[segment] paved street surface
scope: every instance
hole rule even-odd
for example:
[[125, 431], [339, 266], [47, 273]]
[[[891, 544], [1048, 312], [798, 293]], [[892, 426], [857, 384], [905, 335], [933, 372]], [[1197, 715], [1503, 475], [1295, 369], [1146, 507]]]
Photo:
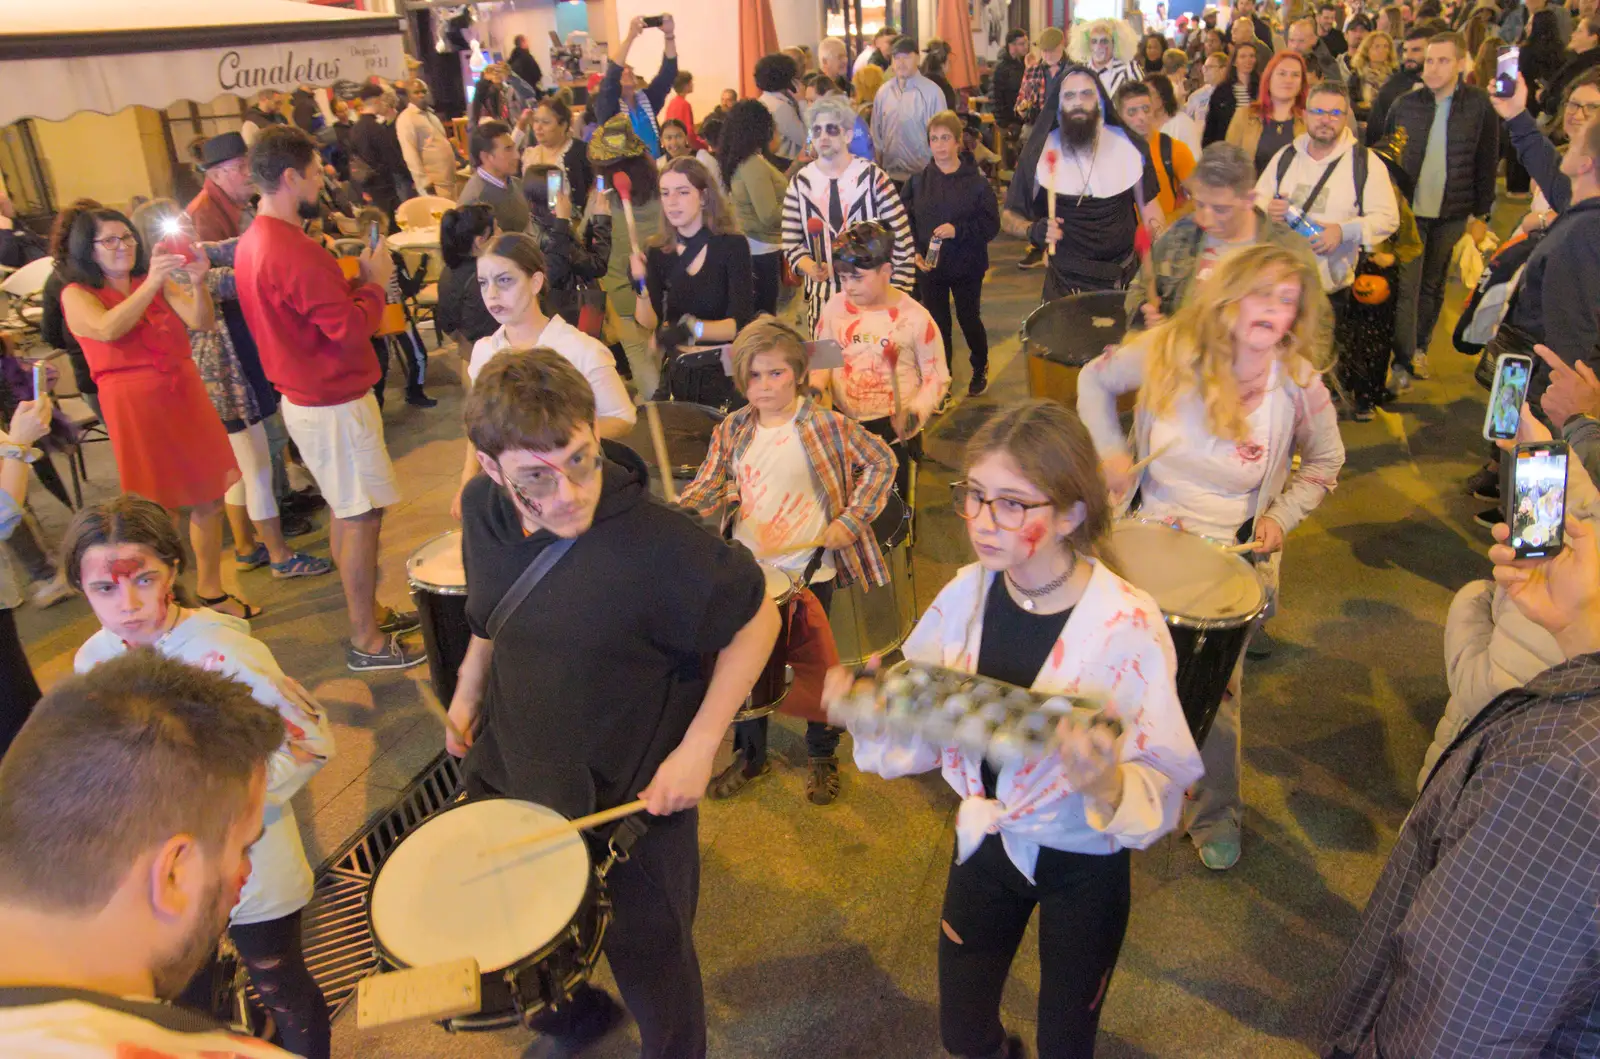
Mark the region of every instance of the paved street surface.
[[[1375, 422], [1342, 424], [1349, 457], [1340, 487], [1288, 541], [1274, 657], [1248, 667], [1245, 686], [1245, 844], [1242, 862], [1228, 874], [1208, 873], [1180, 838], [1135, 856], [1133, 919], [1106, 1005], [1100, 1054], [1108, 1057], [1305, 1056], [1327, 985], [1411, 800], [1421, 759], [1445, 700], [1441, 630], [1451, 595], [1467, 580], [1487, 576], [1486, 534], [1470, 522], [1476, 505], [1460, 488], [1478, 453], [1484, 393], [1471, 380], [1472, 360], [1448, 349], [1459, 285], [1433, 350], [1434, 378]], [[797, 722], [779, 720], [773, 747], [789, 763], [733, 801], [702, 808], [703, 877], [697, 935], [707, 992], [713, 1055], [747, 1059], [934, 1059], [939, 1056], [935, 951], [955, 799], [936, 774], [888, 783], [845, 768], [843, 795], [831, 808], [812, 807], [803, 797], [804, 748]], [[441, 747], [439, 727], [425, 711], [426, 669], [362, 677], [343, 669], [344, 610], [337, 577], [279, 583], [262, 571], [236, 577], [267, 614], [254, 625], [288, 672], [316, 691], [336, 724], [338, 756], [295, 801], [315, 865], [388, 805]], [[916, 582], [923, 606], [969, 554], [946, 489], [966, 439], [996, 406], [1027, 392], [1015, 333], [1040, 288], [1042, 273], [1015, 270], [1019, 244], [1003, 238], [985, 292], [985, 316], [995, 349], [990, 394], [960, 404], [935, 425], [922, 478]], [[410, 410], [393, 388], [385, 428], [408, 500], [389, 512], [384, 528], [382, 600], [407, 606], [404, 560], [418, 545], [453, 526], [448, 510], [461, 460], [460, 387], [451, 379], [455, 358], [439, 354], [429, 369], [436, 410]], [[430, 1024], [359, 1034], [348, 1010], [335, 1025], [335, 1055], [346, 1057], [547, 1057], [560, 1051], [519, 1031], [452, 1037]], [[94, 625], [86, 604], [75, 599], [47, 612], [23, 608], [18, 622], [42, 685], [60, 678]], [[1030, 1039], [1038, 975], [1037, 946], [1031, 936], [1019, 955], [1006, 996], [1006, 1023]], [[90, 497], [105, 496], [116, 480], [106, 445], [90, 454]], [[638, 1054], [631, 1022], [584, 1055], [620, 1059]], [[39, 489], [33, 500], [54, 541], [65, 523], [65, 511]], [[326, 555], [325, 515], [318, 533], [295, 544]], [[965, 394], [967, 368], [957, 364], [957, 393]]]

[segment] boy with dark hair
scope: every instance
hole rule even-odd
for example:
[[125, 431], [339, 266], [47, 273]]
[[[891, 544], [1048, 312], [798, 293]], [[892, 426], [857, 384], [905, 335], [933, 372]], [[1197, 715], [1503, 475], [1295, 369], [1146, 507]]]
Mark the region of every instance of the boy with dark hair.
[[[465, 757], [468, 790], [532, 800], [572, 817], [643, 798], [649, 811], [603, 838], [628, 850], [606, 879], [614, 916], [603, 947], [624, 1000], [638, 1023], [645, 1059], [698, 1059], [706, 1050], [704, 998], [692, 933], [698, 890], [697, 802], [704, 796], [721, 739], [769, 658], [781, 624], [758, 565], [744, 547], [722, 541], [690, 514], [652, 499], [645, 464], [628, 448], [597, 438], [593, 392], [582, 374], [555, 351], [539, 349], [498, 353], [478, 377], [465, 404], [466, 427], [484, 473], [463, 491], [462, 519], [471, 639], [449, 714], [468, 745], [447, 741], [449, 752]], [[572, 1049], [598, 1037], [617, 1021], [616, 1005], [605, 993], [585, 985], [563, 1017], [539, 1026]]]

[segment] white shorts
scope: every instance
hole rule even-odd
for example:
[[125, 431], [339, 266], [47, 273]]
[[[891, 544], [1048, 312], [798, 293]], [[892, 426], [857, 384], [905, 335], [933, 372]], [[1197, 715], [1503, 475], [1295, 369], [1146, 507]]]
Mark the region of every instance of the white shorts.
[[335, 406], [301, 407], [284, 398], [280, 404], [285, 425], [335, 518], [351, 518], [398, 503], [401, 496], [385, 443], [380, 410], [374, 396], [369, 393], [359, 399]]

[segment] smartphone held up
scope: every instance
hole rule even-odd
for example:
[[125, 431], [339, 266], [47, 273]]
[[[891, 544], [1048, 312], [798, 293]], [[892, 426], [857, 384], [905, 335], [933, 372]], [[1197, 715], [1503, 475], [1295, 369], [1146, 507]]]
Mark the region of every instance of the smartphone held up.
[[1522, 405], [1526, 399], [1532, 373], [1532, 357], [1523, 354], [1504, 353], [1497, 359], [1483, 430], [1483, 437], [1490, 441], [1509, 441], [1516, 437], [1520, 421]]
[[1514, 95], [1519, 77], [1520, 48], [1514, 45], [1500, 51], [1497, 57], [1493, 89], [1493, 95], [1502, 98], [1509, 98]]
[[1561, 551], [1564, 543], [1565, 507], [1569, 448], [1564, 440], [1518, 444], [1511, 456], [1510, 487], [1504, 490], [1506, 501], [1505, 520], [1510, 530], [1508, 541], [1519, 559], [1548, 558]]

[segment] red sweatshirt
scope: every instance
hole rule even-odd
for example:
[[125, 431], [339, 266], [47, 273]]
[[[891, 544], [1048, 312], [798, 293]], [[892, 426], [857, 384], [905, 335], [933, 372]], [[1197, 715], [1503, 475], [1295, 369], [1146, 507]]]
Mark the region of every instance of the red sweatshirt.
[[386, 296], [378, 285], [346, 280], [336, 259], [293, 224], [260, 215], [241, 236], [234, 261], [239, 301], [268, 379], [292, 403], [305, 407], [340, 405], [361, 397], [379, 381], [380, 367], [370, 340], [380, 321]]

